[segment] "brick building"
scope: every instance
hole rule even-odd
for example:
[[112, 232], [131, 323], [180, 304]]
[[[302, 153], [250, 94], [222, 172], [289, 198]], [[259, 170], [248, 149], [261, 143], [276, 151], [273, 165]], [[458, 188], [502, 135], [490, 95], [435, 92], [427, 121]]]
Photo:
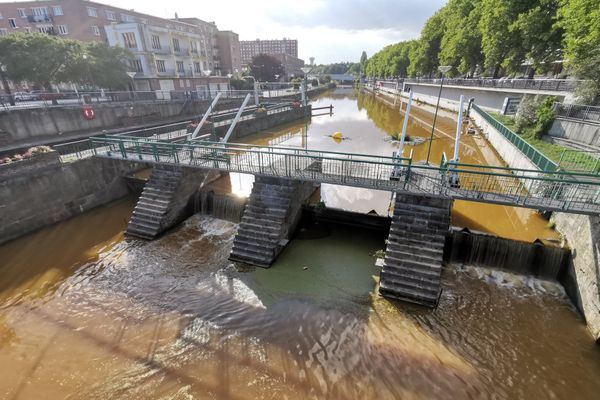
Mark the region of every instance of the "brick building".
[[135, 55], [131, 65], [131, 71], [135, 72], [134, 81], [137, 90], [187, 90], [214, 91], [228, 88], [228, 79], [221, 76], [221, 68], [217, 40], [218, 30], [214, 22], [206, 22], [196, 18], [176, 19], [164, 19], [108, 5], [80, 0], [41, 0], [24, 2], [0, 3], [0, 37], [15, 32], [39, 32], [82, 41], [97, 41], [127, 48]]
[[293, 39], [287, 39], [285, 38], [281, 40], [262, 40], [258, 39], [250, 41], [240, 41], [241, 61], [242, 67], [247, 66], [251, 61], [253, 57], [259, 54], [269, 54], [267, 55], [285, 54], [297, 58], [298, 56], [298, 41]]
[[241, 57], [239, 35], [231, 31], [217, 31], [217, 46], [219, 49], [220, 54], [221, 70], [224, 75], [230, 74], [238, 78], [241, 71]]

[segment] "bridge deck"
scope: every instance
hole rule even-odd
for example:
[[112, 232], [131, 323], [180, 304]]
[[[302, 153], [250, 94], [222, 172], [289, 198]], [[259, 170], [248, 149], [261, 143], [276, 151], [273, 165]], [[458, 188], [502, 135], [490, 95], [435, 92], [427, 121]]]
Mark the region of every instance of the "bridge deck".
[[167, 143], [149, 139], [108, 137], [92, 139], [95, 154], [99, 156], [166, 164], [173, 164], [266, 176], [391, 191], [437, 194], [457, 199], [524, 207], [545, 210], [587, 214], [600, 214], [600, 176], [591, 174], [560, 172], [549, 172], [451, 163], [442, 160], [442, 166], [430, 166], [413, 164], [411, 159], [347, 153], [318, 151], [292, 148], [213, 143]]

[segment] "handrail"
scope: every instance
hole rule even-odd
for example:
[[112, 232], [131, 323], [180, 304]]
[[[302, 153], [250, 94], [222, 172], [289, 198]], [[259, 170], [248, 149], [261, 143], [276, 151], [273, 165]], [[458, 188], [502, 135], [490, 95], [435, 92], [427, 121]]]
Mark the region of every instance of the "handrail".
[[475, 104], [473, 104], [472, 109], [476, 112], [487, 122], [491, 125], [521, 151], [521, 153], [527, 157], [531, 162], [543, 171], [554, 171], [558, 169], [558, 165], [518, 135]]

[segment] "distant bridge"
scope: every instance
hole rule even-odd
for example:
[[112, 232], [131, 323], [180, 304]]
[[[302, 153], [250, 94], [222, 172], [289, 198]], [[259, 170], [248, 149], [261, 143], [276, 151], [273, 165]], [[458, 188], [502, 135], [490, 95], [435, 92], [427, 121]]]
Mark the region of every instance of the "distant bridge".
[[90, 139], [92, 153], [97, 156], [170, 165], [178, 165], [302, 181], [307, 181], [390, 191], [400, 191], [472, 201], [530, 208], [542, 210], [584, 214], [600, 214], [600, 178], [599, 174], [562, 171], [542, 171], [449, 162], [444, 155], [439, 166], [414, 163], [411, 157], [405, 158], [291, 148], [205, 142], [170, 143], [150, 138], [108, 137]]

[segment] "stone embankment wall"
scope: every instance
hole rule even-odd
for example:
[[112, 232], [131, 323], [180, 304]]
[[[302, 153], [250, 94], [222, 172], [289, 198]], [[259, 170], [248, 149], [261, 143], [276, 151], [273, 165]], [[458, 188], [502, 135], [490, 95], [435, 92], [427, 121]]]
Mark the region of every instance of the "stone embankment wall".
[[548, 133], [550, 136], [572, 140], [588, 145], [600, 147], [600, 121], [597, 123], [589, 123], [581, 121], [557, 118], [554, 122]]
[[116, 160], [97, 158], [91, 158], [61, 165], [57, 152], [49, 152], [16, 163], [0, 165], [0, 213], [2, 220], [0, 227], [0, 244], [43, 227], [66, 219], [127, 195], [128, 187], [123, 176], [147, 167], [145, 164]]
[[596, 340], [600, 343], [600, 216], [592, 216], [576, 215], [561, 213], [555, 213], [553, 217], [556, 227], [567, 239], [572, 250], [572, 254], [566, 274], [561, 281], [570, 297], [577, 307], [584, 315], [589, 329]]

